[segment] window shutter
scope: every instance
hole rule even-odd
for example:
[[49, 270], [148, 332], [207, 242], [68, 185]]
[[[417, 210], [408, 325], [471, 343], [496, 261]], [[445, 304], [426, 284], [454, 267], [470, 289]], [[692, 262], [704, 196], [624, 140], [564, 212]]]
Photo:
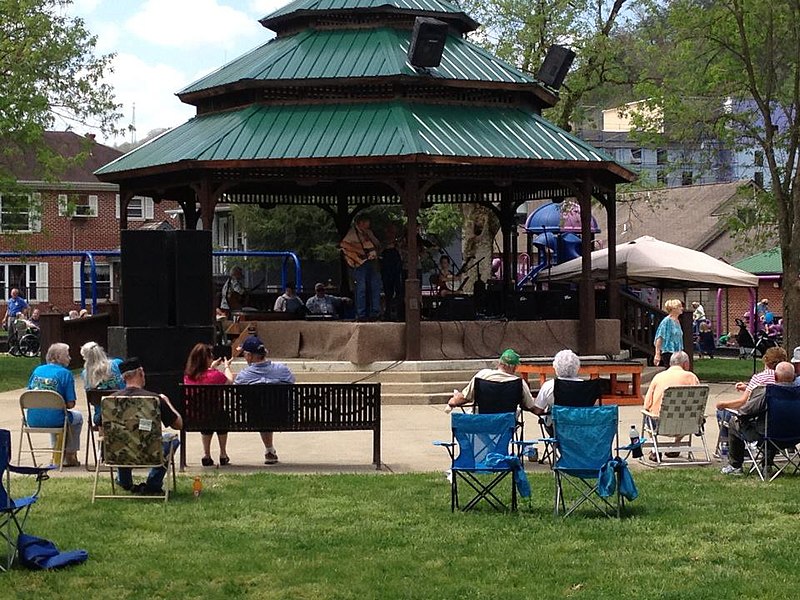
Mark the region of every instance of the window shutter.
[[154, 219], [154, 203], [152, 198], [147, 197], [143, 199], [143, 215], [144, 219], [149, 220]]
[[115, 217], [116, 219], [120, 219], [120, 195], [116, 193], [115, 198]]
[[58, 194], [58, 216], [68, 216], [68, 194]]
[[32, 200], [29, 206], [29, 227], [32, 232], [40, 232], [42, 228], [41, 224], [41, 220], [43, 208], [41, 194], [37, 192], [32, 194]]
[[37, 299], [41, 302], [49, 302], [49, 263], [45, 262], [39, 262], [37, 270]]
[[98, 195], [88, 195], [88, 202], [90, 210], [90, 216], [94, 217], [98, 217]]
[[81, 264], [80, 261], [71, 263], [73, 264], [73, 300], [77, 302], [80, 301], [80, 287], [82, 284], [81, 270], [80, 268]]

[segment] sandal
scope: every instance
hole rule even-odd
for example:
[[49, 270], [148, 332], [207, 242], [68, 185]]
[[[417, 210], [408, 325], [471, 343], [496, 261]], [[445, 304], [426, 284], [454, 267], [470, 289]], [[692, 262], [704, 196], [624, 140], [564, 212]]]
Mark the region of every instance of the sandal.
[[220, 456], [219, 461], [220, 466], [225, 466], [229, 464], [231, 459], [227, 456]]
[[212, 458], [210, 457], [203, 457], [201, 460], [202, 465], [206, 467], [214, 466], [214, 462]]

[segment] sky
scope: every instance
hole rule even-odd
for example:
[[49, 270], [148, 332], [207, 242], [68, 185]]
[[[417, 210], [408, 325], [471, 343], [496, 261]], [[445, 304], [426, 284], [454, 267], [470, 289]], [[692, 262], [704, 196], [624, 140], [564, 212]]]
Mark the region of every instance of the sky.
[[[123, 115], [117, 126], [125, 129], [132, 123], [135, 103], [135, 136], [141, 140], [153, 129], [179, 126], [195, 114], [195, 107], [183, 103], [175, 96], [175, 92], [274, 37], [274, 33], [260, 25], [258, 20], [286, 4], [289, 0], [74, 0], [68, 11], [72, 15], [83, 19], [89, 32], [97, 36], [96, 53], [101, 54], [115, 54], [114, 69], [107, 81], [113, 86]], [[132, 141], [132, 133], [126, 133], [123, 137], [104, 138], [98, 134], [98, 140], [112, 146]]]

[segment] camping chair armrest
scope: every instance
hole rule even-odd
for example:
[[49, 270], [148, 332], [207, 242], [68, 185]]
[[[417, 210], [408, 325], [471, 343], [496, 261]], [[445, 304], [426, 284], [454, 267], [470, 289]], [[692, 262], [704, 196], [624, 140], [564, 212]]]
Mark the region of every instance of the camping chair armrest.
[[457, 444], [454, 442], [434, 441], [431, 443], [435, 446], [454, 448]]
[[724, 408], [722, 410], [730, 413], [735, 416], [739, 416], [740, 414], [738, 409], [732, 408]]
[[[16, 466], [8, 463], [7, 467], [9, 472], [13, 472], [19, 474], [32, 475], [36, 475], [41, 478], [44, 474], [45, 476], [48, 471], [58, 468], [54, 465], [50, 465], [45, 467], [36, 467]], [[45, 480], [48, 477], [44, 477]]]
[[628, 444], [624, 446], [618, 446], [616, 451], [624, 451], [631, 452], [642, 447], [648, 441], [647, 438], [641, 437], [637, 442]]
[[538, 442], [542, 442], [548, 445], [555, 445], [559, 444], [557, 438], [551, 437], [546, 437], [544, 438], [538, 438], [537, 440]]

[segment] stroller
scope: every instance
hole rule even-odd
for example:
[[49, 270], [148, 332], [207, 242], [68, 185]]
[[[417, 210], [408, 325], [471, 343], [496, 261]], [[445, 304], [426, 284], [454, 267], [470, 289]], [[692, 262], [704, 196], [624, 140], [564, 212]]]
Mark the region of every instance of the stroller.
[[18, 318], [13, 322], [8, 334], [8, 351], [10, 355], [17, 356], [34, 357], [38, 355], [40, 348], [39, 332], [38, 328], [31, 327], [24, 318]]
[[777, 342], [771, 338], [763, 331], [756, 332], [755, 339], [747, 328], [746, 322], [738, 318], [734, 320], [739, 328], [736, 338], [739, 348], [739, 358], [744, 359], [752, 357], [754, 359], [763, 356], [767, 349], [773, 347], [777, 346]]

